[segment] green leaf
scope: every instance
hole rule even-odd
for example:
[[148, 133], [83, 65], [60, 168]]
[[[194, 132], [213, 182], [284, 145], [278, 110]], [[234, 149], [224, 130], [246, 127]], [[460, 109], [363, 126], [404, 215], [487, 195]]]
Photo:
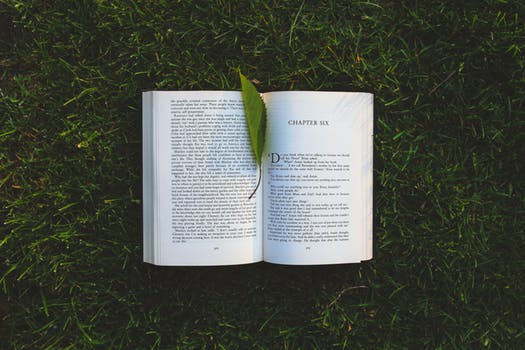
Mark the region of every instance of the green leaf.
[[263, 149], [265, 140], [266, 122], [266, 110], [265, 105], [260, 95], [253, 84], [239, 71], [242, 89], [242, 95], [245, 112], [252, 148], [258, 165], [261, 166]]

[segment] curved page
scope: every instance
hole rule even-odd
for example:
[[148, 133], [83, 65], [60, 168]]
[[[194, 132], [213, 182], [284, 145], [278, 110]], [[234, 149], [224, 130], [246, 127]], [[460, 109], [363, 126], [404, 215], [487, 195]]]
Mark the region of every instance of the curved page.
[[153, 135], [145, 135], [144, 140], [152, 145], [144, 145], [144, 231], [145, 261], [160, 265], [222, 265], [250, 263], [262, 260], [261, 207], [260, 195], [248, 200], [257, 182], [258, 169], [250, 147], [241, 93], [233, 91], [192, 91], [162, 92], [145, 92], [144, 131]]
[[264, 162], [264, 261], [285, 264], [328, 264], [358, 262], [372, 258], [372, 144], [373, 122], [373, 95], [368, 93], [326, 92], [272, 92], [263, 95], [268, 111], [268, 126]]

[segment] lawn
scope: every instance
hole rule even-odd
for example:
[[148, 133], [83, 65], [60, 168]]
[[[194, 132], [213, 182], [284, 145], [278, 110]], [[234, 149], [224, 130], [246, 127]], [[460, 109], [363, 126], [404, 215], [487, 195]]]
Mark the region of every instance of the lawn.
[[[525, 3], [521, 1], [240, 1], [34, 1], [0, 0], [0, 349], [332, 349], [525, 349]], [[259, 80], [259, 91], [292, 90], [362, 91], [375, 94], [374, 179], [374, 260], [361, 264], [291, 267], [263, 263], [234, 267], [180, 268], [155, 267], [142, 263], [141, 91], [150, 90], [240, 90], [237, 68], [250, 78]]]

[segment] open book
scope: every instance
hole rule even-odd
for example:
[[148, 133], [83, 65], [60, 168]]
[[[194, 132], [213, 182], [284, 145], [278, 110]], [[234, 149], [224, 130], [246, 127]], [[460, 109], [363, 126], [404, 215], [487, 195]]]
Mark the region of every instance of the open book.
[[372, 209], [373, 95], [368, 93], [297, 91], [262, 93], [267, 109], [267, 126], [261, 186], [253, 197], [249, 199], [257, 183], [259, 171], [251, 149], [241, 93], [237, 91], [151, 91], [143, 93], [143, 183], [144, 261], [158, 265], [218, 265], [241, 264], [263, 261], [274, 263], [300, 265], [354, 263], [372, 258]]

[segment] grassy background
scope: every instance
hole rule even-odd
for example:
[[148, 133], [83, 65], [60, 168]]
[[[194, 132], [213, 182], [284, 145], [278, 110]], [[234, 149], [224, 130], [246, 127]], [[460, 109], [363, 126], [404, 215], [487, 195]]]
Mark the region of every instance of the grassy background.
[[[347, 2], [217, 1], [32, 1], [0, 0], [0, 349], [160, 349], [193, 348], [226, 349], [364, 348], [397, 349], [414, 348], [443, 349], [458, 348], [519, 349], [525, 347], [524, 229], [525, 85], [524, 73], [525, 7], [522, 1], [438, 1]], [[261, 91], [298, 89], [366, 91], [375, 93], [375, 259], [364, 264], [320, 267], [286, 267], [267, 264], [213, 268], [160, 268], [142, 264], [141, 209], [141, 91], [149, 89], [239, 89], [237, 66], [249, 77], [259, 79]]]

